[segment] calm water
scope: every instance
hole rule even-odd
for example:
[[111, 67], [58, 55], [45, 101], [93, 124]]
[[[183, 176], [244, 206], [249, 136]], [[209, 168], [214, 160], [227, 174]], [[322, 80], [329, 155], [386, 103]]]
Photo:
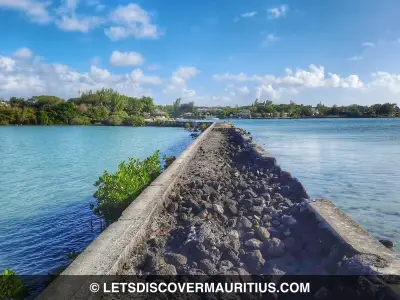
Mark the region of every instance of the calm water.
[[93, 200], [92, 196], [96, 189], [93, 185], [105, 169], [115, 171], [119, 162], [131, 157], [145, 158], [159, 149], [161, 154], [176, 155], [183, 151], [193, 140], [188, 133], [179, 128], [156, 128], [110, 127], [27, 127], [0, 127], [0, 271], [8, 267], [22, 274], [44, 274], [66, 263], [67, 254], [72, 251], [81, 251], [100, 233], [97, 225], [92, 233], [90, 222], [92, 214], [88, 204]]
[[298, 178], [303, 184], [311, 198], [326, 198], [331, 200], [338, 206], [366, 228], [373, 235], [389, 238], [397, 242], [397, 250], [399, 250], [400, 238], [400, 119], [303, 119], [299, 120], [239, 120], [232, 122], [237, 126], [250, 131], [255, 142], [274, 155], [282, 168]]

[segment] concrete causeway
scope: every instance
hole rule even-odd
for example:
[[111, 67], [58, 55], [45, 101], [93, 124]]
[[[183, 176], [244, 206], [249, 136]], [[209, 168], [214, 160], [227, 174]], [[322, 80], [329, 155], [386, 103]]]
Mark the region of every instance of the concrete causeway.
[[[279, 167], [274, 157], [252, 142], [252, 138], [244, 131], [226, 123], [217, 123], [212, 125], [193, 142], [123, 213], [119, 220], [109, 226], [61, 275], [88, 275], [85, 280], [72, 281], [69, 277], [60, 276], [37, 299], [53, 299], [62, 292], [64, 299], [90, 299], [95, 297], [86, 290], [94, 275], [234, 275], [243, 276], [251, 274], [272, 275], [377, 275], [382, 282], [400, 274], [399, 256], [382, 245], [358, 224], [328, 200], [311, 201], [301, 183]], [[392, 292], [399, 288], [397, 284], [391, 286]]]

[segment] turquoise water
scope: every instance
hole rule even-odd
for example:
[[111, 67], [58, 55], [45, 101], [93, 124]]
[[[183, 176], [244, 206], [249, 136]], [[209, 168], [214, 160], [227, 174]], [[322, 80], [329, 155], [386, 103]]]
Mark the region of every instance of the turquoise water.
[[182, 152], [193, 140], [182, 128], [158, 128], [150, 127], [144, 128], [122, 127], [80, 127], [68, 126], [40, 127], [22, 126], [20, 127], [0, 127], [0, 271], [8, 267], [22, 274], [44, 274], [66, 263], [68, 252], [83, 250], [100, 232], [98, 224], [91, 229], [91, 220], [92, 214], [88, 204], [93, 200], [92, 196], [96, 189], [93, 185], [104, 170], [115, 171], [119, 162], [131, 157], [144, 158], [154, 153], [157, 149], [161, 150], [161, 154], [176, 155]]
[[400, 238], [400, 119], [324, 119], [272, 120], [237, 120], [232, 122], [237, 126], [250, 131], [254, 141], [276, 157], [280, 166], [301, 181], [311, 198], [326, 198], [331, 200], [340, 208], [350, 215], [373, 235], [392, 239], [397, 242], [397, 250], [399, 250]]

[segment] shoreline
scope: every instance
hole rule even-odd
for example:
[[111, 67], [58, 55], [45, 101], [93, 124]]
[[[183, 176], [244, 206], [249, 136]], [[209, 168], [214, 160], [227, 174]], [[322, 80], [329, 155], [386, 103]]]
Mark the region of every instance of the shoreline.
[[318, 117], [315, 116], [311, 117], [300, 117], [296, 118], [292, 117], [279, 117], [257, 118], [233, 118], [205, 119], [188, 119], [176, 121], [177, 120], [165, 120], [145, 121], [145, 124], [141, 126], [129, 125], [120, 124], [122, 125], [97, 124], [99, 123], [83, 125], [69, 124], [50, 124], [46, 125], [40, 124], [0, 124], [0, 127], [17, 127], [21, 126], [44, 127], [48, 127], [59, 126], [68, 127], [72, 126], [79, 127], [90, 127], [94, 126], [103, 127], [101, 126], [108, 127], [185, 127], [185, 124], [188, 123], [195, 125], [201, 125], [201, 123], [205, 123], [209, 125], [215, 122], [225, 122], [241, 120], [292, 120], [315, 119], [399, 119], [400, 116], [392, 117], [348, 117], [340, 116]]

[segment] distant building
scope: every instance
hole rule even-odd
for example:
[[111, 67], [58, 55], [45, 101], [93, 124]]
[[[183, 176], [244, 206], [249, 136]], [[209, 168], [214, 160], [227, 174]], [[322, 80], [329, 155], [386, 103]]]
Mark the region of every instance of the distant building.
[[314, 115], [318, 115], [319, 113], [319, 111], [317, 107], [312, 107], [312, 114]]
[[0, 101], [0, 106], [9, 106], [9, 103], [5, 101]]

